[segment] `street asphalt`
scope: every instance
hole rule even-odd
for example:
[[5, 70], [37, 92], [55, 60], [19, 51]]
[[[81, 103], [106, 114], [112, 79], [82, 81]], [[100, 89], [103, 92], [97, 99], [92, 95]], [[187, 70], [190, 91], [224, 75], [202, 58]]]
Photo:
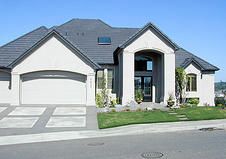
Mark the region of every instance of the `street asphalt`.
[[150, 159], [153, 157], [163, 159], [226, 159], [226, 131], [222, 129], [223, 130], [205, 131], [196, 130], [190, 131], [186, 131], [170, 132], [136, 135], [119, 136], [99, 138], [85, 139], [63, 141], [23, 144], [0, 146], [0, 158], [5, 159], [75, 159], [141, 159], [145, 158]]

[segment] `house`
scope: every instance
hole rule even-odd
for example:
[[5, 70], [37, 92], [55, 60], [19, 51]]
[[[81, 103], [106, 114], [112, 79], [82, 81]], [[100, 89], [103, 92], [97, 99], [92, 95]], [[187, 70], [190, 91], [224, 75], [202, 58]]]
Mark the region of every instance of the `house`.
[[188, 81], [186, 89], [186, 98], [199, 98], [201, 105], [207, 104], [214, 105], [214, 73], [220, 69], [180, 47], [154, 25], [150, 22], [142, 28], [126, 28], [112, 27], [100, 20], [96, 19], [73, 19], [63, 24], [50, 28], [40, 27], [0, 47], [0, 103], [15, 105], [23, 105], [30, 104], [34, 105], [45, 104], [64, 104], [95, 105], [95, 94], [100, 89], [104, 74], [107, 76], [107, 86], [110, 91], [118, 97], [123, 105], [134, 100], [135, 89], [142, 89], [144, 96], [144, 101], [160, 103], [166, 103], [170, 93], [175, 93], [175, 67], [181, 67], [185, 68]]

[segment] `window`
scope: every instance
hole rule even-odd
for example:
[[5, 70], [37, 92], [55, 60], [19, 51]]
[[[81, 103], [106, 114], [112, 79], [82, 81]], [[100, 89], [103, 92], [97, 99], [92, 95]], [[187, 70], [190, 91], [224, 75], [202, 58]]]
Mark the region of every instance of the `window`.
[[102, 89], [103, 87], [104, 73], [104, 71], [102, 70], [98, 70], [97, 73], [97, 89]]
[[111, 43], [111, 38], [109, 37], [98, 37], [98, 44], [101, 45], [110, 45]]
[[[106, 78], [107, 78], [107, 88], [110, 89], [114, 89], [114, 71], [112, 69], [108, 69], [107, 76], [107, 77], [105, 77]], [[97, 73], [97, 89], [103, 89], [104, 85], [103, 86], [104, 82], [104, 75], [104, 70], [98, 70]]]
[[147, 65], [146, 69], [148, 70], [146, 71], [152, 71], [152, 61], [147, 61], [146, 65]]
[[107, 81], [107, 88], [109, 89], [113, 89], [114, 83], [114, 74], [113, 70], [109, 69], [108, 68]]
[[186, 91], [190, 92], [191, 91], [197, 91], [197, 76], [194, 74], [188, 74], [187, 77], [187, 82]]
[[152, 64], [153, 64], [152, 61], [151, 57], [143, 55], [136, 55], [135, 58], [135, 71], [152, 71], [153, 68], [151, 67], [153, 67]]

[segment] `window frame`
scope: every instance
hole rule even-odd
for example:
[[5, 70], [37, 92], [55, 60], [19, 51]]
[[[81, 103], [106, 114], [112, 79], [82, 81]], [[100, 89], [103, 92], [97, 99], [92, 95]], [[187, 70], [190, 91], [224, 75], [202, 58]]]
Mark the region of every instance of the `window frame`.
[[[111, 37], [105, 36], [100, 36], [102, 37], [98, 37], [97, 42], [98, 40], [98, 45], [111, 45], [112, 42]], [[101, 41], [102, 41], [102, 42], [101, 43]]]
[[[109, 89], [114, 90], [114, 69], [107, 69], [107, 89]], [[112, 71], [112, 76], [111, 79], [112, 77], [111, 82], [111, 88], [109, 88], [109, 72]]]
[[186, 92], [197, 92], [197, 75], [193, 73], [189, 73], [191, 74], [187, 74], [186, 79], [187, 80], [186, 87]]
[[103, 85], [101, 84], [103, 83], [99, 84], [100, 79], [99, 81], [98, 72], [101, 71], [102, 73], [102, 78], [101, 82], [103, 82], [104, 76], [104, 70], [102, 69], [97, 70], [97, 71], [96, 75], [97, 73], [96, 78], [96, 85], [97, 89], [103, 89], [102, 86], [100, 88], [99, 85]]

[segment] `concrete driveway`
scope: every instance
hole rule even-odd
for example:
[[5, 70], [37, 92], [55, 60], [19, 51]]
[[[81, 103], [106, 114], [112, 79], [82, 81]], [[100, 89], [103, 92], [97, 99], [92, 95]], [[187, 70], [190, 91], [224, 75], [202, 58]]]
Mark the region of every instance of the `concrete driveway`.
[[35, 133], [50, 132], [78, 130], [97, 130], [97, 125], [96, 110], [95, 106], [91, 106], [87, 107], [84, 105], [32, 105], [12, 106], [2, 105], [0, 108], [0, 135], [11, 135], [28, 134]]

